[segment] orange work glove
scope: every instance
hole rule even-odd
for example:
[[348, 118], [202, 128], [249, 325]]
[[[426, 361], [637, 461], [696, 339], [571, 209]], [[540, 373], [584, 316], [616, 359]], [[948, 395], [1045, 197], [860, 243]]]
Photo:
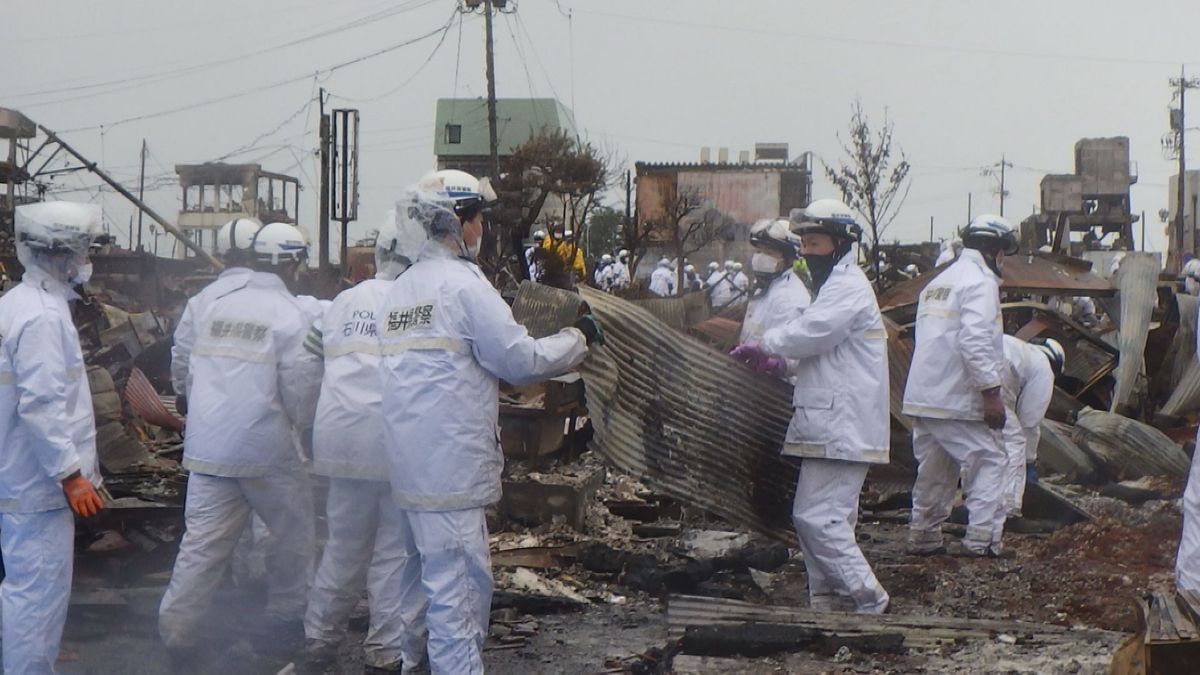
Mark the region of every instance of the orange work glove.
[[96, 514], [105, 506], [103, 501], [89, 480], [77, 472], [62, 481], [63, 490], [71, 509], [80, 516], [88, 517]]

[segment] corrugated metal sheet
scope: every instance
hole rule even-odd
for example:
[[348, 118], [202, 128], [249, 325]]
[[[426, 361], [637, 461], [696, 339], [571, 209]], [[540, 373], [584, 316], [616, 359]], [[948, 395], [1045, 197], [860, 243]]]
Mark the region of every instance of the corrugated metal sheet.
[[1109, 412], [1094, 410], [1086, 410], [1078, 416], [1073, 433], [1073, 441], [1103, 464], [1106, 474], [1121, 480], [1160, 475], [1186, 476], [1190, 467], [1189, 458], [1177, 444], [1159, 430], [1140, 422]]
[[690, 293], [684, 296], [675, 297], [635, 299], [632, 303], [646, 310], [665, 323], [679, 330], [685, 330], [708, 319], [709, 313], [708, 295], [704, 293]]
[[1078, 447], [1072, 439], [1072, 428], [1068, 425], [1050, 420], [1043, 420], [1040, 424], [1040, 438], [1038, 446], [1037, 462], [1042, 471], [1059, 474], [1079, 483], [1089, 484], [1095, 482], [1099, 476], [1098, 466], [1089, 454]]
[[1043, 645], [1067, 644], [1089, 639], [1115, 640], [1119, 634], [1096, 630], [1079, 631], [1056, 625], [953, 617], [901, 615], [897, 614], [875, 615], [821, 612], [784, 606], [759, 605], [731, 599], [690, 596], [670, 596], [667, 607], [668, 635], [671, 639], [681, 638], [689, 626], [714, 626], [753, 623], [780, 623], [806, 626], [844, 636], [896, 632], [905, 634], [905, 645], [911, 647], [934, 647], [962, 639], [992, 640], [996, 634], [1021, 635], [1030, 642]]
[[514, 317], [520, 323], [536, 338], [548, 336], [572, 324], [580, 316], [583, 300], [578, 293], [559, 289], [525, 280], [520, 285], [512, 306]]
[[794, 542], [789, 513], [799, 467], [781, 458], [779, 450], [791, 416], [791, 387], [784, 382], [753, 373], [724, 354], [668, 327], [647, 311], [628, 302], [585, 287], [579, 291], [604, 327], [607, 345], [593, 350], [583, 365], [588, 410], [595, 430], [591, 448], [615, 467], [639, 477], [653, 489], [755, 531]]
[[681, 171], [678, 175], [678, 185], [680, 190], [692, 189], [702, 196], [707, 208], [714, 208], [738, 223], [751, 224], [762, 218], [775, 218], [780, 216], [780, 198], [781, 194], [780, 175], [778, 171], [715, 172], [703, 171]]
[[1151, 315], [1156, 302], [1156, 292], [1159, 269], [1154, 258], [1148, 254], [1131, 252], [1122, 261], [1116, 282], [1120, 291], [1121, 311], [1118, 341], [1120, 356], [1115, 372], [1116, 385], [1114, 389], [1111, 411], [1117, 412], [1125, 410], [1132, 402], [1136, 391], [1144, 389], [1138, 378], [1145, 373], [1144, 354]]
[[149, 423], [171, 430], [182, 431], [184, 427], [183, 421], [165, 406], [162, 400], [142, 371], [137, 368], [132, 368], [125, 389], [125, 397], [134, 411]]

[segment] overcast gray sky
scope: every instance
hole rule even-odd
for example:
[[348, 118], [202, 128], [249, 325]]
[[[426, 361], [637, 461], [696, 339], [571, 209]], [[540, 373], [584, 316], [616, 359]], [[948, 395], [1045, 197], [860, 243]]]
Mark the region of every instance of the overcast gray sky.
[[[1073, 171], [1073, 145], [1079, 137], [1129, 135], [1140, 178], [1133, 190], [1133, 209], [1148, 214], [1147, 248], [1160, 250], [1166, 244], [1156, 212], [1167, 203], [1166, 184], [1175, 167], [1160, 151], [1172, 95], [1167, 79], [1178, 76], [1181, 63], [1200, 76], [1200, 3], [1190, 0], [1141, 3], [1087, 0], [1026, 1], [922, 0], [903, 2], [764, 0], [521, 0], [495, 23], [499, 97], [555, 96], [573, 109], [583, 134], [629, 161], [697, 161], [701, 146], [752, 149], [754, 142], [789, 142], [793, 157], [805, 149], [833, 162], [856, 96], [876, 122], [886, 111], [913, 166], [911, 192], [889, 236], [912, 241], [927, 238], [931, 216], [937, 237], [947, 236], [966, 219], [968, 192], [974, 195], [975, 213], [997, 210], [996, 180], [980, 173], [1004, 154], [1012, 162], [1006, 215], [1016, 222], [1033, 211], [1043, 173]], [[179, 208], [178, 188], [170, 182], [174, 164], [212, 160], [239, 150], [229, 161], [260, 161], [267, 169], [301, 174], [307, 190], [301, 205], [302, 224], [315, 235], [316, 87], [329, 89], [333, 106], [358, 107], [362, 115], [362, 208], [351, 238], [375, 228], [399, 190], [433, 166], [433, 112], [437, 97], [485, 95], [482, 17], [454, 15], [455, 0], [209, 0], [202, 2], [48, 0], [9, 4], [0, 23], [0, 106], [13, 107], [55, 130], [130, 186], [136, 185], [139, 143], [148, 140], [153, 207], [173, 215]], [[95, 177], [81, 176], [59, 180], [61, 198], [102, 199], [113, 227], [123, 231], [132, 210], [114, 194], [97, 196]], [[1191, 134], [1188, 160], [1200, 169], [1200, 134]], [[1191, 95], [1192, 125], [1200, 127], [1200, 91]], [[815, 196], [836, 196], [824, 178], [817, 178]]]

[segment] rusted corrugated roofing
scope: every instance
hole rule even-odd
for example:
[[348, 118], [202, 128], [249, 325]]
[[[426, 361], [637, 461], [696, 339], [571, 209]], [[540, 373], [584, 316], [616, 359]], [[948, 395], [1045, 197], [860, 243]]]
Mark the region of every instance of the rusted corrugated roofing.
[[167, 429], [182, 431], [184, 427], [183, 420], [169, 411], [147, 378], [141, 370], [135, 367], [131, 371], [125, 387], [125, 397], [135, 412], [148, 422]]
[[[1084, 260], [1039, 252], [1031, 255], [1024, 253], [1008, 257], [1004, 260], [1002, 289], [1022, 293], [1049, 295], [1091, 296], [1112, 296], [1116, 291], [1109, 282], [1091, 271], [1091, 263]], [[888, 289], [879, 298], [879, 304], [884, 311], [916, 303], [920, 293], [928, 283], [950, 265], [946, 265]]]
[[583, 365], [588, 410], [595, 430], [591, 448], [617, 468], [639, 477], [653, 489], [758, 532], [794, 542], [789, 513], [799, 467], [781, 458], [780, 449], [792, 413], [790, 384], [754, 373], [725, 355], [669, 327], [645, 310], [628, 302], [585, 287], [580, 292], [604, 328], [607, 345], [593, 350]]
[[1119, 480], [1139, 478], [1144, 476], [1165, 475], [1186, 476], [1190, 467], [1189, 459], [1180, 446], [1160, 431], [1146, 424], [1110, 412], [1095, 410], [1086, 410], [1079, 415], [1073, 431], [1073, 441], [1105, 465], [1108, 473]]
[[553, 334], [564, 327], [572, 325], [579, 316], [583, 301], [579, 294], [536, 283], [527, 280], [522, 281], [512, 307], [515, 319], [524, 326], [535, 339]]
[[685, 330], [709, 318], [708, 294], [700, 293], [690, 293], [679, 297], [649, 298], [631, 300], [632, 303], [645, 309], [665, 323], [679, 330]]

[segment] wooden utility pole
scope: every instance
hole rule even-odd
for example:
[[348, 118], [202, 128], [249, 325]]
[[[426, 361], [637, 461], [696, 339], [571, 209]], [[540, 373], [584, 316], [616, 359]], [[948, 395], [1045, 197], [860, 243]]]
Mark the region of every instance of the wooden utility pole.
[[319, 108], [320, 112], [319, 133], [320, 190], [319, 199], [319, 238], [320, 242], [319, 261], [319, 269], [323, 272], [329, 269], [330, 263], [329, 249], [330, 245], [330, 153], [331, 140], [330, 135], [330, 119], [324, 110], [325, 90], [320, 87], [319, 96]]
[[[145, 173], [145, 166], [147, 151], [146, 139], [143, 139], [140, 160], [139, 187], [139, 191], [138, 195], [139, 199], [144, 201]], [[143, 212], [139, 208], [138, 215], [137, 246], [136, 250], [141, 251], [143, 246]]]
[[999, 195], [1000, 199], [999, 210], [999, 214], [1002, 218], [1004, 214], [1004, 205], [1007, 194], [1006, 189], [1006, 175], [1005, 171], [1007, 166], [1011, 166], [1002, 154], [1002, 159], [1000, 163], [1000, 191]]
[[486, 63], [487, 98], [489, 133], [489, 159], [491, 175], [494, 179], [500, 175], [500, 170], [498, 152], [498, 140], [493, 43], [493, 0], [484, 0], [485, 31], [486, 43], [485, 47]]

